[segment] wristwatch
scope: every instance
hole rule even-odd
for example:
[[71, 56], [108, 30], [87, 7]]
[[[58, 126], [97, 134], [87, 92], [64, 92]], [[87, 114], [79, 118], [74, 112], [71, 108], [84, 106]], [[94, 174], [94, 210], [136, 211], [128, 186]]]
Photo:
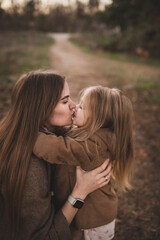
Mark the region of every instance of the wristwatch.
[[73, 207], [79, 209], [83, 206], [84, 202], [83, 200], [75, 198], [70, 195], [69, 194], [68, 200]]

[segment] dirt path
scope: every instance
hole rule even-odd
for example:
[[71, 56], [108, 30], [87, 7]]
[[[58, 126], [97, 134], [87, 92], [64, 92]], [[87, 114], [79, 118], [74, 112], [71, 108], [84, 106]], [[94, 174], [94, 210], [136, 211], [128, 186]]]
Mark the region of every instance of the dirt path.
[[95, 85], [102, 84], [105, 86], [107, 86], [116, 82], [117, 85], [118, 79], [123, 81], [123, 85], [134, 84], [136, 83], [138, 79], [143, 78], [151, 78], [157, 79], [160, 75], [160, 69], [151, 67], [144, 65], [138, 65], [133, 63], [129, 63], [111, 60], [82, 52], [80, 49], [67, 40], [71, 36], [68, 34], [50, 34], [57, 42], [51, 47], [50, 52], [51, 66], [57, 71], [67, 76], [68, 81], [71, 89], [71, 93], [74, 100], [77, 100], [77, 93], [83, 88], [91, 85]]
[[92, 85], [102, 84], [104, 86], [115, 86], [128, 89], [127, 91], [133, 103], [135, 115], [135, 137], [136, 159], [133, 183], [133, 190], [121, 196], [119, 202], [119, 211], [117, 220], [115, 240], [160, 240], [160, 207], [159, 205], [160, 187], [159, 168], [160, 170], [159, 156], [160, 154], [158, 140], [159, 139], [158, 132], [160, 129], [158, 123], [158, 113], [159, 115], [158, 105], [149, 100], [154, 93], [149, 91], [139, 91], [133, 87], [140, 79], [147, 81], [147, 79], [153, 79], [153, 81], [157, 81], [160, 76], [160, 69], [140, 64], [128, 63], [101, 58], [97, 56], [89, 54], [83, 52], [77, 47], [67, 40], [69, 36], [68, 34], [55, 34], [51, 36], [57, 41], [50, 49], [50, 56], [52, 68], [57, 71], [66, 76], [71, 90], [71, 95], [74, 101], [78, 101], [78, 92], [83, 88]]
[[77, 94], [81, 89], [91, 85], [106, 83], [107, 85], [107, 81], [106, 77], [96, 71], [96, 59], [93, 57], [84, 53], [81, 51], [70, 42], [66, 39], [70, 36], [67, 34], [54, 34], [52, 35], [56, 42], [51, 48], [50, 51], [51, 64], [53, 68], [62, 74], [63, 74], [68, 77], [67, 78], [70, 86], [72, 97], [76, 102], [77, 98]]

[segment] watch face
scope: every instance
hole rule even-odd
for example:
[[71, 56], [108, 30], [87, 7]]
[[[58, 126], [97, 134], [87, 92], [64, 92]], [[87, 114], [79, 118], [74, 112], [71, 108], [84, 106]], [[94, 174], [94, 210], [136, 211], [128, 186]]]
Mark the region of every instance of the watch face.
[[79, 200], [78, 200], [74, 203], [73, 207], [74, 205], [74, 207], [79, 209], [83, 206], [84, 202], [83, 202]]

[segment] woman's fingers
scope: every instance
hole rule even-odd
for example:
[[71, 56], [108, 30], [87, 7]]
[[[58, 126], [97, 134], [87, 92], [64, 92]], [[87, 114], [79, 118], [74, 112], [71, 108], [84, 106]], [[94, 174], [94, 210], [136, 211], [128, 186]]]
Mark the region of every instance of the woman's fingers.
[[101, 184], [105, 182], [109, 182], [111, 177], [111, 173], [110, 172], [107, 176], [101, 177], [98, 181], [99, 184]]
[[110, 180], [109, 180], [102, 182], [99, 186], [100, 188], [108, 184]]
[[99, 173], [97, 177], [100, 178], [102, 178], [106, 176], [109, 177], [111, 175], [112, 169], [112, 164], [110, 163], [107, 167], [107, 169], [100, 173]]
[[99, 188], [103, 187], [103, 186], [107, 185], [110, 180], [112, 172], [112, 164], [110, 163], [108, 158], [101, 166], [91, 171], [87, 172], [83, 171], [80, 166], [77, 166], [76, 173], [76, 183], [74, 189], [74, 194], [76, 194], [82, 198], [80, 199], [83, 199], [90, 193], [94, 191]]
[[108, 165], [109, 161], [109, 159], [105, 160], [103, 164], [99, 167], [94, 170], [93, 169], [93, 173], [98, 174], [104, 171]]
[[105, 186], [110, 180], [112, 173], [112, 164], [110, 163], [107, 167], [107, 169], [97, 175], [97, 179], [99, 184], [101, 185], [99, 186]]

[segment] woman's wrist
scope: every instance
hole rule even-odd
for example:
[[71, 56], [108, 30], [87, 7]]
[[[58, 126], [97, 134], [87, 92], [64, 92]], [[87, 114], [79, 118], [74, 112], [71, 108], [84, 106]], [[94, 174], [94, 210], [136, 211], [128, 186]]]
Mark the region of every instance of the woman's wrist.
[[71, 192], [72, 197], [77, 198], [83, 200], [86, 198], [87, 194], [78, 187], [77, 184], [76, 184], [73, 189], [72, 194]]

